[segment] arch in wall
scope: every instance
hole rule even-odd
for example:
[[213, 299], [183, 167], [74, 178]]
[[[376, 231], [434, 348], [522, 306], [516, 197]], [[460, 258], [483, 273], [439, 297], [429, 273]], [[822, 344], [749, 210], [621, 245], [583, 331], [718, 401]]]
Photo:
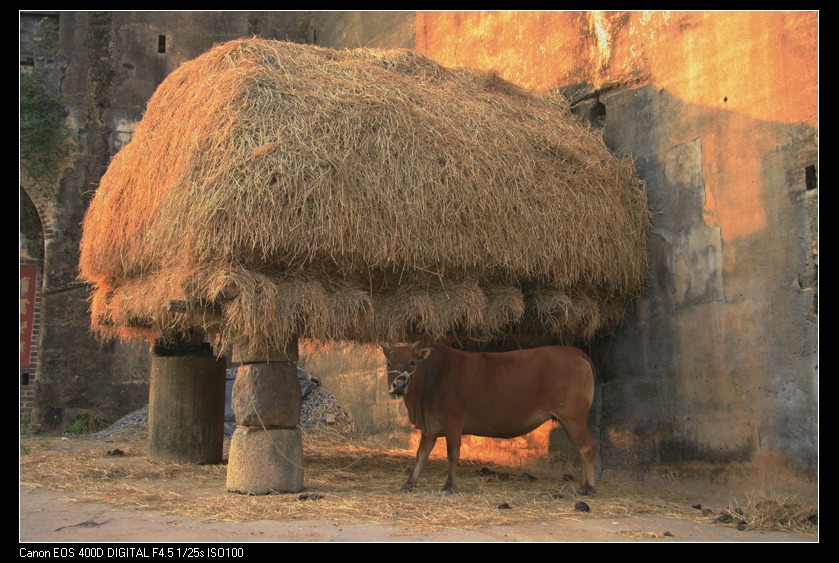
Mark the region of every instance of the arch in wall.
[[20, 186], [19, 207], [19, 270], [20, 274], [19, 289], [20, 335], [20, 391], [19, 408], [20, 423], [24, 425], [30, 422], [34, 404], [34, 387], [38, 355], [37, 353], [40, 334], [40, 320], [41, 284], [44, 259], [44, 230], [40, 215], [35, 204], [24, 189]]

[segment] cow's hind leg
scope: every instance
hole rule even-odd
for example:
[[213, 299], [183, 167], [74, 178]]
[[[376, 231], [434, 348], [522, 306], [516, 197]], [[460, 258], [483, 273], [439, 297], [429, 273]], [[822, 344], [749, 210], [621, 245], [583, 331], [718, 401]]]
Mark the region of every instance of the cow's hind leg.
[[452, 494], [456, 488], [456, 474], [457, 466], [459, 462], [462, 437], [460, 433], [446, 436], [448, 467], [448, 475], [447, 480], [441, 492], [444, 494]]
[[588, 430], [587, 422], [564, 419], [560, 421], [569, 438], [579, 452], [582, 464], [582, 480], [579, 492], [582, 495], [590, 495], [595, 492], [594, 463], [595, 453], [594, 446], [594, 442]]
[[411, 491], [416, 483], [423, 466], [427, 460], [436, 443], [437, 437], [428, 435], [423, 433], [418, 448], [416, 456], [416, 462], [413, 470], [407, 481], [402, 488], [403, 491]]

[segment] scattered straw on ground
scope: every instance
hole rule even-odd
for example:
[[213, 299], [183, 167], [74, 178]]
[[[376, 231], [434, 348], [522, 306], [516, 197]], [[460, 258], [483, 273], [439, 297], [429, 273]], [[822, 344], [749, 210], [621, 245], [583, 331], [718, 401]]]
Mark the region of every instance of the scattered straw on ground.
[[755, 498], [748, 496], [745, 502], [734, 502], [728, 507], [716, 518], [717, 522], [733, 525], [742, 530], [786, 530], [803, 533], [808, 533], [818, 526], [818, 511], [816, 507], [804, 505], [797, 501], [795, 497], [787, 496], [771, 496], [767, 498]]
[[[554, 518], [584, 519], [593, 517], [624, 518], [640, 515], [655, 515], [701, 522], [719, 522], [719, 514], [692, 508], [690, 499], [683, 496], [613, 483], [600, 483], [595, 497], [578, 497], [575, 483], [566, 481], [553, 472], [503, 468], [479, 462], [462, 462], [459, 470], [460, 492], [448, 497], [438, 493], [446, 477], [446, 462], [442, 459], [430, 459], [414, 492], [405, 494], [399, 490], [414, 462], [413, 451], [389, 449], [382, 440], [365, 439], [325, 428], [304, 433], [305, 487], [303, 493], [251, 496], [226, 492], [226, 463], [212, 465], [154, 464], [147, 461], [145, 436], [134, 432], [105, 441], [31, 437], [21, 438], [20, 479], [24, 485], [66, 491], [79, 500], [96, 500], [124, 508], [150, 510], [218, 521], [285, 520], [323, 520], [351, 524], [381, 524], [435, 532], [456, 522], [463, 528], [510, 523], [534, 522]], [[788, 499], [783, 502], [756, 500], [742, 508], [748, 529], [783, 530], [814, 535], [817, 531], [817, 511], [797, 506]], [[591, 507], [591, 512], [577, 512], [574, 505], [582, 499]]]

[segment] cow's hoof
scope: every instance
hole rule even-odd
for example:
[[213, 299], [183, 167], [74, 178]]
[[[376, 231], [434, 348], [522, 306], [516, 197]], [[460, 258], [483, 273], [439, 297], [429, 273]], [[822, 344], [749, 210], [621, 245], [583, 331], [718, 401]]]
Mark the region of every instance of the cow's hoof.
[[583, 496], [590, 496], [594, 495], [595, 491], [594, 487], [590, 485], [585, 485], [580, 488], [579, 494]]
[[441, 495], [451, 495], [453, 494], [453, 490], [450, 488], [443, 488], [440, 492]]
[[408, 483], [407, 483], [402, 486], [401, 490], [407, 492], [411, 492], [413, 489], [413, 485]]

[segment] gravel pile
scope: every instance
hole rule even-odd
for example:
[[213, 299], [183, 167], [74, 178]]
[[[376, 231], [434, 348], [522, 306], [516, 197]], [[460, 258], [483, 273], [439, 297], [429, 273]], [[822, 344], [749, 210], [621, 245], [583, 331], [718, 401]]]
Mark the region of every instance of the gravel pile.
[[[352, 433], [355, 429], [354, 424], [349, 414], [332, 394], [325, 391], [321, 388], [319, 380], [303, 370], [298, 369], [298, 377], [301, 385], [302, 401], [300, 428], [310, 430], [320, 427], [329, 427], [345, 433]], [[145, 406], [123, 417], [107, 428], [101, 431], [89, 434], [88, 438], [98, 440], [129, 432], [133, 432], [140, 429], [147, 430], [149, 411], [149, 406]], [[226, 409], [225, 416], [225, 436], [230, 437], [235, 429], [235, 418], [230, 407], [230, 397], [233, 383], [238, 368], [227, 369]]]
[[337, 428], [347, 432], [353, 432], [355, 428], [349, 414], [332, 394], [324, 391], [318, 386], [313, 389], [303, 398], [300, 427], [304, 429], [311, 429], [321, 426], [328, 426]]
[[123, 417], [107, 428], [101, 431], [87, 435], [91, 439], [103, 439], [128, 430], [133, 430], [141, 426], [144, 428], [147, 427], [149, 411], [149, 405], [145, 406]]

